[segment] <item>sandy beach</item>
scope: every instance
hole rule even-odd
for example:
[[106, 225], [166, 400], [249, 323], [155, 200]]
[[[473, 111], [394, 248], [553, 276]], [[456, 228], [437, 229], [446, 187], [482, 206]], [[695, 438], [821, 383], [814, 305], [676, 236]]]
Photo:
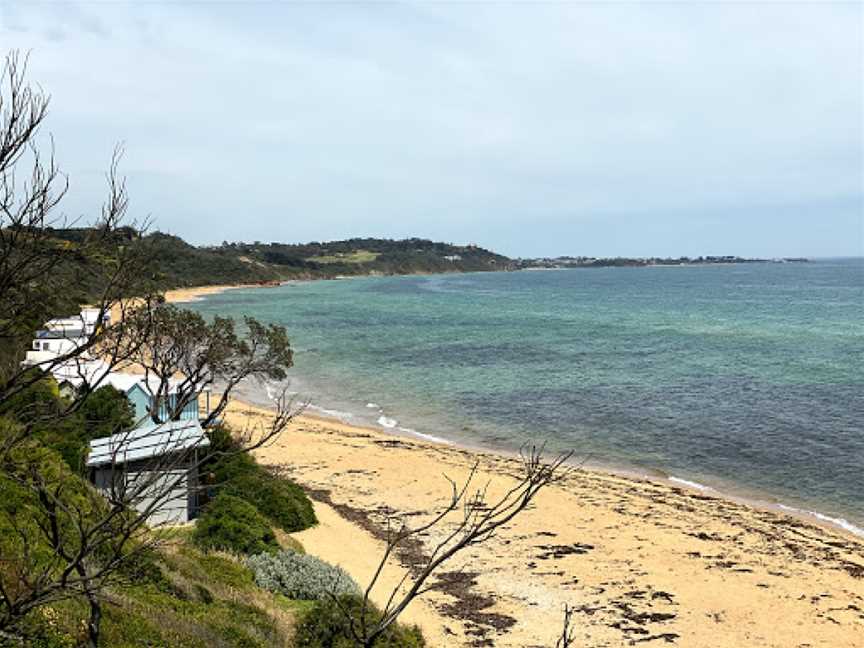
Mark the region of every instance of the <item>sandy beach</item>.
[[[533, 506], [488, 543], [470, 550], [443, 569], [436, 589], [410, 605], [402, 620], [420, 625], [431, 646], [553, 647], [560, 631], [565, 603], [575, 608], [576, 645], [594, 648], [639, 645], [672, 645], [698, 648], [803, 647], [860, 648], [864, 645], [864, 540], [833, 528], [667, 483], [584, 469], [542, 492]], [[441, 509], [449, 494], [445, 474], [460, 483], [479, 460], [478, 484], [490, 483], [492, 496], [512, 483], [521, 466], [513, 457], [402, 437], [304, 414], [296, 418], [277, 442], [256, 452], [259, 459], [300, 483], [312, 496], [320, 524], [296, 535], [309, 552], [346, 569], [360, 584], [368, 583], [384, 550], [385, 522], [389, 516], [419, 524]], [[262, 424], [271, 412], [235, 399], [225, 415], [236, 430]], [[373, 597], [381, 604], [406, 570], [408, 556], [390, 562]], [[167, 300], [181, 303], [236, 286], [219, 286], [169, 291]], [[425, 550], [445, 531], [444, 527], [424, 540]]]
[[[784, 515], [666, 484], [583, 470], [539, 494], [536, 504], [486, 545], [474, 548], [446, 568], [438, 588], [410, 606], [403, 619], [420, 625], [433, 646], [553, 646], [561, 625], [563, 604], [575, 606], [576, 645], [596, 648], [647, 644], [693, 647], [861, 647], [864, 643], [864, 540]], [[284, 472], [306, 488], [315, 501], [320, 525], [295, 536], [313, 553], [348, 570], [362, 584], [369, 580], [383, 549], [383, 525], [388, 515], [419, 523], [442, 508], [449, 490], [443, 475], [462, 481], [475, 461], [480, 461], [479, 483], [490, 483], [494, 494], [510, 484], [520, 465], [512, 458], [430, 443], [301, 415], [273, 445], [258, 451], [259, 460]], [[236, 401], [230, 406], [226, 420], [238, 428], [262, 421], [268, 411]], [[380, 603], [406, 567], [395, 563], [386, 569], [384, 583], [374, 594]]]
[[240, 284], [236, 285], [223, 285], [203, 286], [173, 289], [165, 292], [165, 297], [166, 301], [172, 303], [184, 303], [198, 300], [206, 296], [221, 293], [232, 289], [256, 287], [260, 289], [261, 285], [255, 284]]

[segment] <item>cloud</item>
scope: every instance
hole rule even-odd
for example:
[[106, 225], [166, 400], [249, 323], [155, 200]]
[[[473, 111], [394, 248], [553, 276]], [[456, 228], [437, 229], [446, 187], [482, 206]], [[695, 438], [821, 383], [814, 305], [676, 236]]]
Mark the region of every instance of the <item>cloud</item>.
[[[51, 126], [74, 187], [67, 206], [75, 214], [98, 206], [104, 167], [114, 141], [125, 140], [134, 208], [154, 216], [159, 226], [201, 243], [233, 239], [290, 240], [337, 238], [349, 235], [419, 235], [450, 240], [474, 240], [510, 253], [665, 254], [713, 252], [779, 254], [862, 254], [862, 8], [850, 5], [782, 4], [419, 4], [387, 5], [92, 5], [11, 5], [0, 12], [0, 43], [32, 50], [32, 75], [53, 94]], [[827, 227], [835, 237], [812, 236]], [[688, 239], [668, 235], [678, 227]]]

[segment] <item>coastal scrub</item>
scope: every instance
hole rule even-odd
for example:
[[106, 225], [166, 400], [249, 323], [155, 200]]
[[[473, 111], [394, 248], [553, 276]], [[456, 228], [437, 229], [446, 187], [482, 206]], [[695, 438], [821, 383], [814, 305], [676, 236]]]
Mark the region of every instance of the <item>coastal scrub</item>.
[[198, 521], [192, 537], [193, 543], [201, 549], [210, 550], [221, 550], [248, 555], [278, 550], [278, 545], [275, 535], [266, 518], [252, 505], [237, 497], [223, 493], [216, 497], [207, 507], [204, 513]]
[[281, 551], [276, 554], [264, 553], [249, 557], [245, 564], [253, 571], [256, 584], [260, 587], [270, 591], [280, 593], [291, 599], [311, 600], [324, 599], [331, 595], [340, 596], [351, 594], [357, 595], [361, 593], [360, 588], [347, 572], [314, 556], [299, 554], [292, 551]]

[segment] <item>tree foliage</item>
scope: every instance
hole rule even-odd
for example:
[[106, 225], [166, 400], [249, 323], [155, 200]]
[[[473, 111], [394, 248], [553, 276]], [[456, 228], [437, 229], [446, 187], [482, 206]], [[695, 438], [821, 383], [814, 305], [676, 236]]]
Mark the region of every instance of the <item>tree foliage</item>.
[[197, 399], [204, 390], [219, 384], [222, 393], [202, 426], [206, 427], [219, 418], [227, 405], [231, 391], [245, 379], [283, 380], [293, 363], [293, 353], [285, 330], [282, 326], [263, 324], [250, 317], [244, 319], [245, 336], [237, 333], [234, 320], [217, 316], [209, 323], [200, 314], [163, 303], [152, 307], [141, 308], [130, 313], [123, 336], [129, 348], [127, 356], [145, 369], [145, 384], [152, 393], [151, 416], [156, 423], [162, 422], [159, 417], [163, 408], [168, 408], [168, 419], [177, 420], [186, 406]]

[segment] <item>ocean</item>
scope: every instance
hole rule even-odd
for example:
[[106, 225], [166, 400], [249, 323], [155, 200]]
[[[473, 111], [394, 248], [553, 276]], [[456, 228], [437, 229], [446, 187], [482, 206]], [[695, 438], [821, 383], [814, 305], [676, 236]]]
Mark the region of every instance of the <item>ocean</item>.
[[418, 437], [479, 447], [513, 451], [526, 442], [545, 442], [551, 451], [571, 449], [591, 463], [814, 513], [864, 535], [864, 259], [836, 259], [799, 263], [585, 269], [367, 278], [293, 283], [274, 288], [232, 290], [185, 305], [207, 315], [250, 316], [287, 326], [296, 354], [288, 386], [321, 413]]

